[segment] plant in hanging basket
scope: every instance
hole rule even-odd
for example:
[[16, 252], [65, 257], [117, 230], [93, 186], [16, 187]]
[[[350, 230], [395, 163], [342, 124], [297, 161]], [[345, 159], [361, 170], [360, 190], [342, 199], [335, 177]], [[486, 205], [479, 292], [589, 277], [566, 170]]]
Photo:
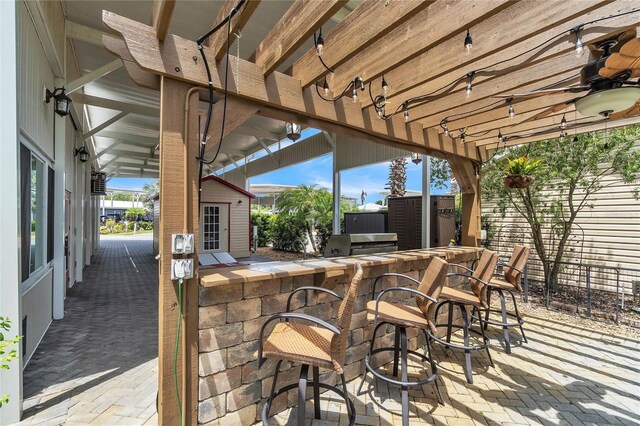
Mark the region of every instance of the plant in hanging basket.
[[529, 187], [530, 185], [534, 183], [535, 179], [532, 175], [541, 167], [541, 159], [531, 159], [527, 157], [520, 157], [513, 160], [507, 159], [508, 162], [504, 169], [505, 176], [503, 178], [504, 185], [509, 188], [517, 188], [521, 189]]

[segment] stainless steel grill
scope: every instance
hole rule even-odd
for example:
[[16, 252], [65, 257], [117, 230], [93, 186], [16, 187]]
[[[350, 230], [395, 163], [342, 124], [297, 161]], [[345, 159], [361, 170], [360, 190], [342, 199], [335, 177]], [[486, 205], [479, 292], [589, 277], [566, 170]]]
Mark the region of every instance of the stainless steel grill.
[[331, 236], [325, 249], [325, 257], [331, 257], [355, 255], [359, 254], [376, 253], [390, 252], [398, 250], [398, 238], [396, 233], [370, 233], [368, 234], [351, 234], [335, 235]]

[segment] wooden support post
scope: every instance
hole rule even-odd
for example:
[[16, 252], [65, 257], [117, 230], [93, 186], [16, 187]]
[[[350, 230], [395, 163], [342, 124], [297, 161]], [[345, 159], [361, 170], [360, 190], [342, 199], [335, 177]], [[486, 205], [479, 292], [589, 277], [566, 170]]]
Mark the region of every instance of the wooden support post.
[[476, 178], [476, 170], [477, 164], [469, 160], [458, 157], [450, 157], [449, 161], [452, 171], [461, 190], [462, 196], [462, 219], [461, 244], [465, 246], [478, 247], [480, 239], [480, 225], [481, 203], [480, 182], [479, 173]]
[[[198, 219], [197, 192], [198, 166], [196, 158], [198, 149], [197, 118], [198, 95], [192, 96], [189, 104], [191, 117], [185, 127], [187, 100], [191, 85], [164, 77], [161, 82], [160, 139], [160, 220], [159, 333], [158, 356], [159, 367], [158, 398], [158, 418], [160, 424], [177, 425], [179, 416], [174, 377], [174, 352], [178, 320], [177, 312], [178, 294], [177, 282], [171, 281], [171, 234], [186, 232], [194, 233], [198, 245]], [[194, 255], [194, 279], [184, 281], [182, 337], [177, 363], [178, 381], [183, 409], [183, 425], [197, 424], [197, 315], [198, 303], [197, 256]]]

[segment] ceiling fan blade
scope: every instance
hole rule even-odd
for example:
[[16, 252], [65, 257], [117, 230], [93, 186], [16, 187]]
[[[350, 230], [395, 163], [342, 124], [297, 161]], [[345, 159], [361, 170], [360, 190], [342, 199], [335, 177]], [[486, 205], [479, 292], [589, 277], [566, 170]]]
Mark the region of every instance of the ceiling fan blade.
[[638, 58], [640, 57], [640, 38], [634, 38], [623, 45], [620, 49], [621, 54], [626, 56]]
[[610, 69], [622, 71], [628, 69], [633, 69], [640, 66], [640, 57], [629, 56], [618, 53], [614, 53], [608, 57], [605, 63], [605, 68]]
[[537, 90], [528, 92], [502, 95], [494, 95], [493, 98], [502, 98], [506, 99], [517, 98], [532, 98], [549, 95], [560, 93], [578, 93], [584, 91], [591, 90], [590, 86], [578, 86], [574, 87], [567, 87], [548, 89]]
[[570, 101], [554, 105], [547, 109], [546, 109], [541, 112], [530, 117], [522, 122], [523, 123], [529, 122], [541, 119], [554, 113], [559, 112], [569, 107], [577, 98]]
[[640, 98], [636, 103], [636, 104], [629, 108], [625, 110], [609, 115], [609, 119], [614, 120], [618, 119], [634, 117], [635, 116], [640, 115]]

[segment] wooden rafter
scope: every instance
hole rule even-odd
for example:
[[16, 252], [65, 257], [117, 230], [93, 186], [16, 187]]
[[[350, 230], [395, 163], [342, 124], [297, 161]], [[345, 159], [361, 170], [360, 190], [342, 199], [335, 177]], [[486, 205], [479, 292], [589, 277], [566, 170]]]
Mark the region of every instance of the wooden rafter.
[[[574, 4], [569, 8], [564, 1], [549, 1], [523, 0], [488, 18], [477, 23], [471, 30], [475, 43], [470, 52], [466, 53], [463, 46], [463, 34], [445, 41], [406, 62], [404, 65], [395, 67], [387, 72], [385, 76], [391, 87], [391, 92], [387, 99], [397, 104], [405, 99], [429, 93], [447, 85], [456, 77], [463, 77], [468, 71], [485, 67], [507, 58], [512, 57], [547, 40], [551, 34], [569, 29], [572, 22], [566, 22], [572, 18], [578, 22], [584, 22], [585, 16], [578, 16], [599, 5], [606, 4], [601, 0], [588, 0]], [[531, 53], [532, 60], [539, 60], [542, 56], [547, 57], [572, 48], [567, 38], [559, 44]], [[475, 85], [492, 75], [477, 74], [474, 78]], [[523, 61], [526, 57], [512, 63], [504, 64], [500, 69], [512, 66]], [[371, 105], [370, 100], [366, 100], [364, 105]], [[612, 8], [601, 13], [607, 14]], [[504, 27], [507, 22], [510, 28]], [[461, 88], [465, 88], [463, 80]]]
[[160, 78], [158, 75], [145, 71], [136, 64], [130, 55], [123, 40], [111, 35], [104, 34], [102, 37], [102, 41], [106, 49], [111, 52], [120, 57], [129, 75], [137, 85], [154, 90], [160, 90]]
[[[364, 0], [359, 6], [350, 13], [330, 31], [324, 34], [325, 47], [322, 59], [332, 67], [337, 67], [357, 51], [383, 37], [390, 31], [433, 2], [421, 0], [394, 0], [387, 2], [376, 0]], [[292, 65], [291, 72], [292, 76], [299, 79], [304, 87], [316, 82], [321, 76], [325, 75], [327, 71], [318, 58], [316, 48], [311, 48]]]
[[[227, 136], [238, 128], [254, 115], [255, 115], [259, 108], [257, 105], [239, 98], [229, 96], [227, 100], [227, 105], [223, 138]], [[220, 141], [220, 130], [219, 125], [222, 121], [222, 117], [224, 110], [223, 106], [225, 102], [219, 101], [214, 105], [211, 122], [216, 124], [210, 128], [208, 136], [210, 141], [207, 145], [207, 149], [204, 153], [208, 153], [216, 148]], [[229, 152], [229, 149], [222, 148], [223, 151]]]
[[117, 114], [99, 125], [94, 127], [82, 135], [83, 141], [97, 134], [108, 127], [112, 124], [127, 116], [129, 112], [124, 111]]
[[[236, 33], [242, 30], [260, 4], [261, 0], [246, 0], [245, 4], [236, 14], [232, 20], [231, 25], [231, 30], [229, 39], [230, 46], [236, 38]], [[225, 53], [227, 41], [227, 35], [226, 31], [219, 31], [211, 36], [205, 43], [214, 52], [216, 61], [221, 60]], [[238, 0], [225, 0], [218, 13], [215, 23], [221, 22], [232, 10], [238, 4]]]
[[88, 95], [78, 93], [74, 93], [72, 97], [82, 104], [90, 105], [105, 108], [119, 110], [125, 112], [156, 117], [158, 116], [159, 110], [155, 107], [129, 103]]
[[257, 48], [255, 54], [255, 64], [261, 68], [264, 75], [270, 74], [299, 47], [321, 26], [346, 4], [349, 0], [325, 0], [321, 1], [299, 0], [293, 3], [285, 13], [282, 18], [267, 35]]
[[[263, 77], [262, 68], [251, 62], [240, 59], [236, 70], [236, 61], [230, 62], [230, 73], [238, 78], [229, 80], [228, 89], [231, 94], [242, 87], [238, 96], [280, 111], [287, 111], [300, 118], [301, 123], [304, 119], [315, 122], [318, 127], [323, 128], [332, 125], [335, 133], [345, 133], [349, 131], [356, 136], [396, 146], [401, 143], [406, 149], [441, 157], [446, 152], [458, 152], [459, 148], [446, 143], [425, 139], [422, 126], [416, 123], [405, 124], [403, 118], [398, 116], [388, 121], [384, 121], [363, 111], [359, 106], [346, 99], [333, 103], [324, 101], [311, 88], [303, 89], [299, 80], [276, 71], [266, 78]], [[208, 81], [203, 63], [191, 60], [199, 53], [195, 42], [173, 35], [168, 36], [162, 44], [158, 42], [151, 27], [107, 11], [103, 13], [103, 21], [108, 27], [122, 35], [131, 55], [141, 68], [155, 73], [206, 87]], [[212, 66], [212, 80], [215, 90], [222, 89], [220, 71]], [[474, 151], [459, 155], [467, 155], [476, 160], [480, 157]], [[261, 108], [262, 115], [266, 109]], [[211, 54], [206, 47], [207, 55]]]
[[154, 27], [157, 39], [161, 41], [164, 40], [168, 32], [175, 5], [175, 0], [154, 0], [152, 15], [152, 26]]
[[[428, 50], [447, 39], [462, 33], [464, 29], [489, 15], [497, 13], [503, 8], [511, 3], [506, 0], [487, 0], [474, 3], [474, 7], [467, 7], [467, 0], [452, 0], [434, 3], [391, 31], [382, 38], [361, 50], [340, 66], [336, 68], [335, 73], [331, 75], [330, 84], [335, 90], [341, 90], [351, 81], [358, 76], [367, 81], [377, 77], [386, 72], [401, 65], [415, 56]], [[456, 40], [460, 50], [463, 45], [464, 34], [461, 39]], [[446, 22], [455, 26], [447, 25], [442, 24]]]

